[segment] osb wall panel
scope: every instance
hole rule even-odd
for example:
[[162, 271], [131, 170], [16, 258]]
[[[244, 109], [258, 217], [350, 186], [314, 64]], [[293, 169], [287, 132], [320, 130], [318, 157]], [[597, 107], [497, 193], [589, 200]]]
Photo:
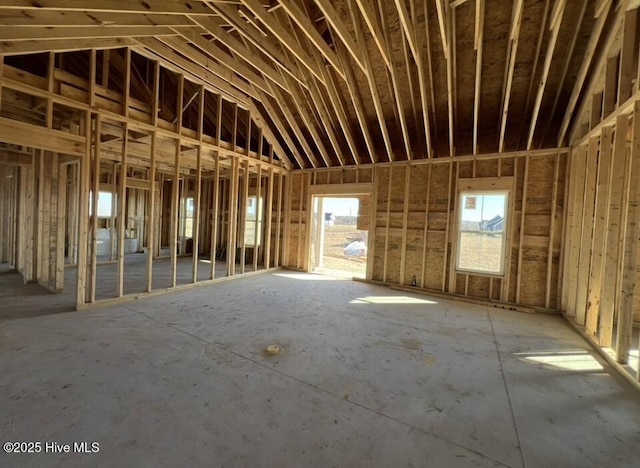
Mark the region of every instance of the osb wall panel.
[[[467, 296], [473, 298], [544, 308], [556, 308], [557, 304], [562, 232], [564, 219], [564, 186], [566, 154], [546, 153], [503, 154], [492, 158], [469, 158], [413, 164], [402, 163], [375, 167], [372, 171], [374, 194], [372, 198], [374, 216], [370, 223], [371, 249], [369, 253], [370, 279], [390, 284], [411, 285], [415, 279], [417, 288]], [[456, 205], [459, 179], [484, 179], [508, 176], [511, 186], [508, 219], [505, 276], [494, 276], [455, 271], [455, 248], [457, 241], [458, 218]], [[291, 195], [295, 199], [308, 193], [303, 184], [347, 183], [364, 182], [362, 173], [345, 170], [313, 172], [305, 183], [297, 172], [292, 179]], [[294, 245], [305, 239], [296, 236], [306, 233], [305, 219], [300, 218], [300, 200], [292, 200], [289, 264], [301, 264], [294, 254]]]
[[369, 230], [370, 226], [370, 218], [371, 200], [371, 196], [357, 196], [359, 202], [357, 224], [357, 230]]
[[479, 276], [471, 276], [470, 274], [467, 287], [467, 295], [471, 297], [483, 298], [490, 298], [490, 294], [491, 278], [487, 277]]
[[[553, 215], [558, 223], [557, 213], [553, 213], [554, 199], [552, 194], [564, 191], [563, 178], [559, 178], [560, 168], [554, 156], [543, 156], [536, 158], [529, 158], [525, 170], [526, 182], [526, 198], [524, 202], [524, 212], [525, 220], [521, 251], [521, 276], [527, 280], [521, 282], [520, 293], [520, 302], [527, 304], [537, 304], [544, 303], [546, 295], [547, 263], [549, 252], [550, 233]], [[551, 260], [556, 259], [556, 269], [559, 259], [559, 251], [554, 251]]]
[[285, 259], [286, 265], [291, 268], [302, 268], [304, 256], [304, 248], [306, 232], [306, 213], [305, 209], [309, 175], [305, 173], [292, 173], [290, 177], [289, 209], [288, 235], [287, 250]]

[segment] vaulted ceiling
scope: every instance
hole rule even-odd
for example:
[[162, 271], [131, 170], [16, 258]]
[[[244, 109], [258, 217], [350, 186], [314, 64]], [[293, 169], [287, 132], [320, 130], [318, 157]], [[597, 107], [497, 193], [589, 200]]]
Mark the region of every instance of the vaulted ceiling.
[[0, 0], [0, 55], [128, 46], [194, 77], [246, 108], [251, 101], [297, 168], [337, 166], [532, 149], [566, 145], [568, 132], [589, 78], [589, 73], [615, 10], [624, 1], [610, 0], [229, 0], [214, 1], [175, 0]]

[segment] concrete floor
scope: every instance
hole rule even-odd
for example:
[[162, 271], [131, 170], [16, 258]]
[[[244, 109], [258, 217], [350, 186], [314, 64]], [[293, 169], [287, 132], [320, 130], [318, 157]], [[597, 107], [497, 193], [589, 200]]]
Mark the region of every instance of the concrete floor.
[[[380, 286], [283, 271], [81, 312], [19, 317], [13, 309], [15, 300], [0, 305], [8, 318], [0, 322], [0, 441], [99, 442], [98, 454], [0, 454], [0, 466], [266, 466], [415, 467], [484, 466], [542, 467], [637, 466], [640, 443], [640, 394], [594, 353], [559, 317], [518, 313], [395, 291]], [[274, 342], [284, 349], [277, 356], [265, 356], [263, 349]]]

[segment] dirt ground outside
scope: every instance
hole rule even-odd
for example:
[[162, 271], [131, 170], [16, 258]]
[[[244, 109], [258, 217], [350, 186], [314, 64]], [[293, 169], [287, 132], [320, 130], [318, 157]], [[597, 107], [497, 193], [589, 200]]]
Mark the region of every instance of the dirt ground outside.
[[345, 272], [347, 276], [366, 277], [366, 252], [364, 256], [348, 256], [344, 254], [344, 250], [349, 244], [355, 240], [363, 239], [366, 246], [368, 233], [369, 232], [356, 229], [356, 225], [337, 225], [324, 227], [324, 242], [322, 264], [320, 271], [333, 274], [340, 272]]
[[462, 269], [485, 271], [498, 273], [501, 269], [502, 247], [502, 237], [500, 233], [478, 233], [462, 232], [460, 238], [460, 262], [459, 267]]

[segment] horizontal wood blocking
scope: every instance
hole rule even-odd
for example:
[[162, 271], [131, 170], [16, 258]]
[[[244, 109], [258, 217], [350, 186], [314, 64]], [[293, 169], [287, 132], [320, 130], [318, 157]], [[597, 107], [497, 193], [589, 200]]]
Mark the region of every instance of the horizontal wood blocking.
[[[559, 289], [562, 255], [561, 245], [565, 211], [565, 185], [568, 150], [555, 150], [509, 153], [494, 156], [461, 157], [379, 165], [374, 168], [360, 167], [349, 175], [346, 169], [306, 171], [296, 171], [291, 174], [291, 214], [289, 228], [287, 266], [299, 269], [310, 268], [306, 260], [310, 244], [309, 228], [311, 195], [368, 192], [372, 195], [372, 218], [369, 226], [368, 279], [389, 284], [410, 285], [415, 281], [417, 288], [504, 303], [546, 309], [560, 309]], [[458, 253], [468, 247], [464, 232], [475, 229], [498, 249], [497, 261], [502, 263], [501, 273], [460, 268], [457, 262]], [[505, 193], [504, 224], [488, 227], [491, 209], [487, 208], [487, 216], [481, 215], [479, 208], [477, 222], [464, 224], [461, 220], [460, 195], [467, 191], [474, 193]]]
[[567, 221], [563, 275], [562, 308], [567, 317], [603, 348], [609, 348], [620, 364], [629, 363], [634, 325], [640, 322], [640, 295], [636, 293], [640, 263], [638, 253], [639, 225], [640, 221], [638, 181], [640, 177], [640, 100], [636, 100], [632, 106], [623, 105], [614, 113], [615, 119], [608, 118], [589, 134], [589, 138], [573, 150], [570, 156], [568, 198], [572, 200]]

